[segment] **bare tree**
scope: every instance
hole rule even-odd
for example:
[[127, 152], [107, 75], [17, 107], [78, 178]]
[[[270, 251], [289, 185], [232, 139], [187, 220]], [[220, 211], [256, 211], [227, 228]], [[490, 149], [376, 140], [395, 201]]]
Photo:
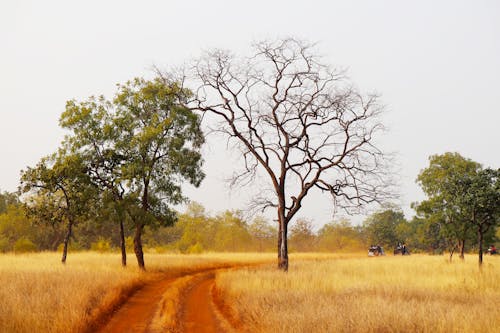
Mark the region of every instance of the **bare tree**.
[[374, 136], [383, 128], [378, 117], [383, 108], [378, 102], [378, 95], [364, 96], [357, 92], [342, 71], [324, 65], [314, 51], [314, 45], [294, 39], [284, 39], [271, 42], [260, 42], [253, 45], [255, 52], [251, 58], [239, 59], [224, 51], [217, 50], [209, 53], [195, 64], [195, 77], [200, 82], [191, 108], [204, 112], [205, 116], [212, 115], [219, 120], [213, 130], [223, 133], [242, 153], [244, 168], [234, 175], [233, 183], [242, 185], [252, 182], [260, 171], [264, 174], [272, 188], [271, 196], [263, 191], [256, 201], [263, 209], [271, 207], [276, 209], [279, 226], [278, 255], [278, 268], [288, 271], [287, 229], [289, 223], [301, 208], [305, 197], [313, 190], [331, 193], [336, 209], [341, 208], [351, 213], [367, 204], [383, 199], [387, 195], [386, 166], [386, 157], [373, 143]]

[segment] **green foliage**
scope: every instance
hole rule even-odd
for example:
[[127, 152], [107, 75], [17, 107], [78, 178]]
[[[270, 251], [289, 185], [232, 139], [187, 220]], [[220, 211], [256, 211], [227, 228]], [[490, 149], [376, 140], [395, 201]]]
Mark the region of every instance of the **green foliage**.
[[405, 229], [406, 220], [402, 211], [392, 209], [388, 209], [373, 214], [364, 221], [364, 227], [366, 231], [369, 243], [372, 244], [377, 244], [388, 248], [392, 248], [399, 242], [405, 242], [406, 240], [401, 238], [408, 236], [404, 234], [406, 227]]
[[112, 249], [110, 240], [102, 238], [97, 241], [92, 243], [90, 249], [93, 251], [99, 252], [101, 253], [110, 252], [111, 250]]
[[191, 254], [198, 254], [203, 252], [203, 246], [199, 243], [197, 243], [191, 246], [187, 249], [186, 253]]
[[19, 201], [18, 197], [16, 193], [12, 193], [6, 192], [4, 191], [2, 194], [0, 191], [0, 214], [2, 214], [6, 212], [9, 206], [16, 206], [20, 204]]
[[[446, 153], [442, 155], [435, 155], [430, 157], [430, 165], [419, 174], [417, 180], [429, 199], [415, 205], [418, 216], [424, 217], [430, 225], [437, 229], [445, 247], [449, 248], [450, 256], [459, 244], [463, 249], [465, 243], [475, 239], [479, 253], [484, 240], [493, 241], [493, 233], [491, 229], [498, 225], [500, 218], [500, 170], [483, 169], [481, 165], [456, 153]], [[478, 262], [482, 263], [482, 257], [480, 253]]]
[[481, 168], [480, 164], [463, 157], [457, 153], [447, 153], [440, 155], [434, 155], [429, 158], [429, 166], [418, 174], [417, 182], [430, 198], [414, 205], [418, 216], [425, 218], [428, 224], [433, 225], [432, 227], [437, 230], [441, 239], [439, 246], [444, 249], [447, 248], [452, 251], [458, 246], [459, 242], [464, 242], [468, 240], [474, 239], [475, 235], [468, 220], [469, 216], [464, 206], [459, 204], [456, 200], [460, 192], [454, 184], [457, 177], [463, 177], [473, 175]]
[[[70, 241], [68, 244], [68, 250], [71, 251], [76, 251], [89, 250], [90, 248], [91, 247], [87, 247], [81, 246], [83, 245], [76, 241]], [[57, 250], [58, 252], [62, 252], [64, 247], [64, 243], [60, 243], [59, 245], [58, 243]]]
[[3, 253], [7, 252], [12, 249], [11, 248], [10, 243], [8, 239], [2, 235], [0, 235], [0, 252], [4, 252]]
[[265, 251], [274, 251], [276, 244], [275, 240], [278, 232], [277, 227], [270, 225], [268, 221], [264, 218], [258, 215], [249, 226], [248, 231], [250, 235], [254, 240], [257, 244], [256, 250], [260, 252]]
[[96, 98], [92, 97], [83, 102], [71, 101], [67, 103], [66, 110], [61, 116], [60, 123], [62, 127], [74, 131], [67, 139], [68, 144], [81, 154], [85, 162], [85, 168], [92, 182], [100, 191], [105, 203], [114, 211], [112, 221], [122, 223], [126, 215], [135, 228], [134, 242], [139, 266], [144, 267], [142, 256], [142, 233], [145, 226], [155, 228], [172, 225], [177, 219], [177, 214], [169, 205], [183, 203], [187, 199], [182, 195], [181, 184], [186, 181], [198, 187], [205, 175], [201, 169], [202, 161], [200, 150], [204, 140], [199, 117], [185, 106], [192, 93], [175, 82], [168, 82], [160, 78], [149, 81], [141, 78], [137, 78], [118, 86], [118, 91], [111, 102], [102, 97]]
[[366, 245], [364, 241], [364, 236], [360, 229], [353, 226], [351, 224], [348, 220], [343, 219], [338, 222], [334, 222], [326, 224], [318, 231], [318, 249], [321, 251], [344, 252], [349, 252], [353, 251], [366, 250]]
[[35, 244], [30, 240], [26, 238], [20, 238], [14, 243], [13, 247], [13, 251], [16, 253], [20, 253], [33, 252], [37, 251], [37, 248]]

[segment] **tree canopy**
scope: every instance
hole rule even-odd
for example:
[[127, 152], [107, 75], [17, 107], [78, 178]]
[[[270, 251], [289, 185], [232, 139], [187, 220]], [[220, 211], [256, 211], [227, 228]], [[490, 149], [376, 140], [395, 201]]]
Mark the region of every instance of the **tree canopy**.
[[353, 211], [367, 204], [385, 199], [390, 192], [387, 180], [386, 156], [375, 144], [375, 138], [383, 127], [378, 117], [383, 108], [377, 95], [361, 95], [346, 78], [344, 71], [323, 64], [319, 56], [315, 55], [313, 45], [294, 39], [283, 39], [271, 42], [262, 42], [254, 44], [254, 54], [244, 59], [237, 59], [228, 52], [217, 50], [209, 53], [195, 64], [195, 77], [200, 85], [191, 107], [218, 120], [215, 131], [225, 134], [241, 152], [244, 167], [234, 178], [234, 183], [244, 184], [252, 181], [258, 172], [267, 178], [269, 191], [262, 191], [253, 203], [264, 208], [271, 207], [276, 209], [279, 226], [279, 267], [284, 270], [288, 269], [287, 231], [288, 225], [300, 210], [307, 195], [314, 190], [330, 193], [337, 209]]

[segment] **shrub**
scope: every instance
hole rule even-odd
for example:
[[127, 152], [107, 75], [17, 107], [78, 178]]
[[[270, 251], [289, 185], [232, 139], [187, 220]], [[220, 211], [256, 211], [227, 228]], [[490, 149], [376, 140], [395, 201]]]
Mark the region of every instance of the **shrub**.
[[109, 240], [105, 239], [100, 239], [96, 242], [91, 243], [91, 250], [96, 251], [101, 253], [108, 252], [111, 250], [111, 245]]
[[[79, 243], [75, 241], [70, 241], [68, 245], [68, 251], [80, 251], [84, 249], [82, 245]], [[57, 249], [58, 252], [62, 252], [64, 247], [64, 243], [60, 243]]]
[[11, 248], [10, 243], [8, 239], [2, 236], [0, 236], [0, 252], [6, 252], [10, 250]]
[[191, 246], [187, 249], [187, 253], [192, 254], [198, 254], [203, 252], [203, 246], [199, 243], [197, 243]]
[[35, 244], [30, 240], [26, 238], [19, 238], [14, 244], [13, 248], [14, 252], [19, 253], [33, 252], [37, 251], [37, 248]]

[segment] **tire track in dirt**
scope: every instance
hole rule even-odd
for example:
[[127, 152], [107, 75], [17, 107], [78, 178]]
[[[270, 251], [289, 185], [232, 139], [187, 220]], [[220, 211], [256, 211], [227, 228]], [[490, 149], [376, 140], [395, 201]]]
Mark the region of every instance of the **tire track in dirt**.
[[207, 268], [184, 273], [179, 273], [174, 277], [170, 276], [158, 281], [149, 282], [130, 296], [123, 305], [117, 309], [106, 323], [99, 325], [91, 332], [110, 333], [129, 333], [158, 332], [153, 322], [157, 313], [161, 308], [164, 294], [171, 288], [175, 288], [176, 281], [188, 277], [192, 277], [188, 286], [183, 290], [176, 306], [178, 325], [174, 329], [165, 327], [164, 332], [186, 332], [207, 333], [232, 331], [230, 322], [226, 320], [224, 314], [214, 303], [212, 292], [215, 282], [215, 271], [223, 269], [242, 267], [241, 265], [233, 265], [229, 266]]
[[171, 278], [147, 284], [137, 291], [114, 313], [109, 321], [97, 331], [103, 333], [148, 332], [148, 328], [155, 314], [157, 304], [161, 301], [163, 293], [167, 290], [175, 278]]
[[221, 326], [215, 314], [211, 290], [215, 283], [215, 273], [212, 272], [203, 276], [203, 277], [188, 290], [183, 300], [182, 318], [183, 332], [188, 333], [212, 333], [221, 332], [222, 330]]

